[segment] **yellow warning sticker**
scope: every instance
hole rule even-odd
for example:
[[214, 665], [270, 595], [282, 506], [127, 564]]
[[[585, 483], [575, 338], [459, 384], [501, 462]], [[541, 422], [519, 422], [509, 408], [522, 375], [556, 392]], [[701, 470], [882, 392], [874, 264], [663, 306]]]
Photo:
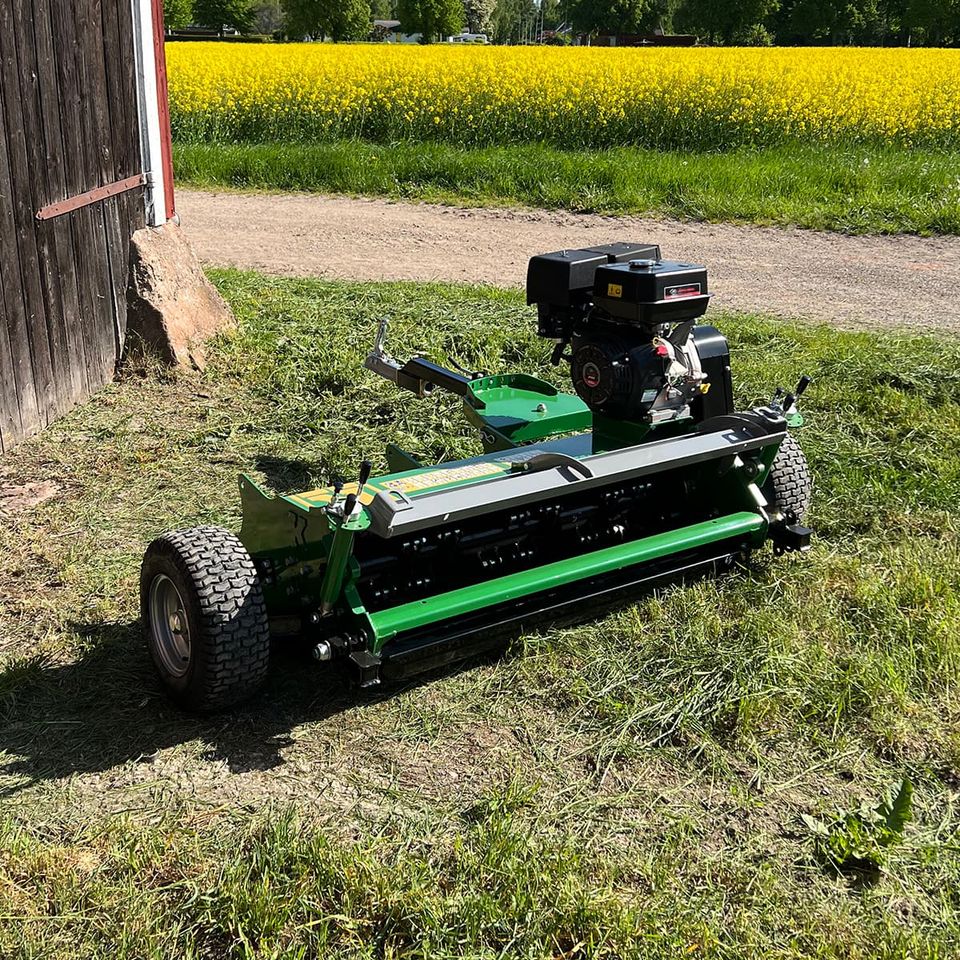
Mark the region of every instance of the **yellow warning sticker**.
[[608, 283], [607, 294], [609, 297], [622, 298], [622, 285], [612, 283]]
[[453, 483], [464, 480], [497, 475], [503, 472], [502, 468], [492, 463], [476, 463], [454, 468], [440, 469], [425, 473], [380, 482], [381, 488], [407, 493]]
[[[495, 476], [504, 472], [503, 465], [481, 462], [443, 469], [438, 469], [425, 473], [388, 480], [376, 480], [367, 485], [359, 499], [363, 505], [368, 506], [380, 490], [392, 490], [409, 493], [466, 480]], [[325, 506], [330, 503], [333, 497], [332, 486], [297, 494], [291, 494], [286, 498], [302, 506], [309, 507]], [[358, 491], [356, 482], [345, 484], [340, 493], [341, 498]]]
[[[333, 487], [326, 487], [303, 493], [291, 495], [287, 498], [308, 506], [327, 505], [333, 498]], [[369, 505], [373, 500], [377, 491], [371, 489], [368, 484], [359, 499], [362, 504]], [[353, 482], [344, 485], [341, 491], [341, 498], [357, 491], [357, 483]]]

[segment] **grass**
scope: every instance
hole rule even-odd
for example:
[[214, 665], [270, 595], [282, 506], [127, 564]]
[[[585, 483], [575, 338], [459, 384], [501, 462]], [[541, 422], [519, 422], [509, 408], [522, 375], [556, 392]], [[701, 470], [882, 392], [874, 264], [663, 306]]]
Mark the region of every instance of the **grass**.
[[955, 152], [874, 147], [798, 146], [710, 153], [672, 152], [627, 148], [604, 150], [564, 150], [539, 144], [466, 150], [437, 143], [396, 143], [388, 146], [348, 140], [330, 144], [176, 144], [175, 167], [179, 181], [193, 186], [285, 191], [334, 192], [461, 204], [518, 204], [611, 214], [645, 214], [701, 220], [778, 224], [861, 233], [960, 234], [960, 160]]
[[[739, 401], [749, 404], [806, 370], [818, 381], [804, 399], [809, 422], [800, 435], [816, 475], [815, 548], [806, 556], [758, 557], [751, 572], [667, 590], [587, 625], [522, 636], [508, 656], [371, 696], [350, 695], [337, 677], [281, 654], [264, 695], [228, 718], [182, 717], [160, 694], [139, 640], [134, 595], [143, 543], [164, 528], [206, 521], [237, 523], [236, 473], [248, 469], [278, 489], [319, 482], [369, 456], [382, 468], [382, 446], [390, 439], [425, 458], [468, 454], [477, 448], [451, 400], [416, 401], [359, 369], [379, 315], [390, 313], [396, 354], [424, 345], [436, 360], [452, 352], [468, 367], [538, 371], [561, 382], [519, 293], [447, 286], [293, 281], [220, 271], [214, 277], [239, 314], [239, 331], [215, 343], [205, 372], [170, 375], [139, 361], [86, 405], [0, 462], [0, 484], [53, 481], [59, 495], [0, 526], [0, 788], [0, 955], [7, 957], [713, 957], [948, 958], [960, 950], [960, 708], [960, 516], [960, 350], [948, 340], [847, 333], [758, 317], [718, 317], [732, 342]], [[905, 777], [913, 786], [911, 819], [874, 876], [826, 868], [811, 818], [837, 831], [863, 803], [874, 809]]]

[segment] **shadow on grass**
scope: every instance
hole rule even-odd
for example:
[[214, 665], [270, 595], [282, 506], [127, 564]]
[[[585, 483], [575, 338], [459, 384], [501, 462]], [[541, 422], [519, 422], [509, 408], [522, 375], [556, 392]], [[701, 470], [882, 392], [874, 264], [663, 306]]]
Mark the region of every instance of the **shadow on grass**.
[[38, 659], [22, 661], [0, 673], [0, 775], [13, 781], [1, 792], [9, 794], [35, 782], [79, 774], [101, 772], [131, 761], [149, 762], [159, 750], [196, 740], [208, 743], [207, 759], [224, 759], [233, 773], [270, 769], [284, 762], [280, 751], [291, 742], [290, 729], [305, 721], [319, 721], [350, 708], [361, 708], [398, 693], [399, 686], [385, 686], [372, 695], [351, 686], [347, 672], [334, 668], [317, 669], [299, 649], [277, 649], [265, 689], [241, 708], [227, 713], [205, 716], [187, 714], [165, 697], [142, 639], [139, 622], [73, 627], [88, 640], [88, 651], [76, 661], [57, 665]]
[[257, 470], [262, 473], [272, 490], [282, 493], [291, 491], [312, 489], [317, 485], [314, 478], [318, 470], [322, 469], [320, 464], [306, 460], [264, 455], [259, 455], [255, 462]]

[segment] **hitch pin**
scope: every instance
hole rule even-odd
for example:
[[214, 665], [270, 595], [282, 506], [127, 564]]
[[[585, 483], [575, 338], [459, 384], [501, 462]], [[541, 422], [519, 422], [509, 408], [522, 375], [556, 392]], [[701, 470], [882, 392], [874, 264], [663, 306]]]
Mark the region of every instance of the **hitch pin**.
[[384, 316], [379, 323], [372, 353], [378, 357], [386, 359], [387, 355], [385, 349], [385, 340], [389, 324], [389, 317]]

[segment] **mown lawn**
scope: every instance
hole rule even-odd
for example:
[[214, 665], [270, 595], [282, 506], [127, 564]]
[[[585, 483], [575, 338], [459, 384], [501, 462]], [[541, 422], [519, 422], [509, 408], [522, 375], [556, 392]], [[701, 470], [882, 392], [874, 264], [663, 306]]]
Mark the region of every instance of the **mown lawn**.
[[895, 147], [797, 145], [712, 152], [663, 151], [649, 149], [567, 150], [540, 144], [469, 149], [436, 143], [373, 144], [357, 141], [329, 143], [180, 143], [174, 148], [178, 181], [200, 187], [340, 193], [463, 204], [513, 204], [611, 214], [642, 214], [708, 221], [790, 225], [855, 233], [960, 234], [960, 158], [956, 151]]
[[[440, 361], [452, 352], [469, 368], [523, 369], [557, 378], [520, 293], [448, 286], [297, 281], [218, 271], [214, 278], [238, 311], [240, 330], [214, 345], [206, 371], [173, 377], [138, 361], [94, 400], [0, 462], [0, 486], [50, 481], [55, 497], [0, 524], [0, 956], [9, 957], [952, 957], [960, 950], [960, 547], [960, 348], [947, 340], [846, 333], [759, 317], [715, 317], [731, 338], [739, 399], [747, 405], [807, 371], [817, 380], [804, 399], [808, 423], [799, 436], [816, 473], [815, 547], [803, 556], [759, 556], [748, 573], [671, 589], [584, 626], [524, 635], [506, 656], [367, 697], [353, 694], [310, 662], [280, 654], [265, 694], [233, 715], [201, 719], [182, 715], [161, 695], [139, 639], [134, 592], [144, 543], [164, 528], [207, 521], [237, 524], [236, 474], [247, 469], [278, 488], [314, 484], [369, 457], [380, 467], [388, 440], [425, 457], [447, 458], [477, 449], [452, 400], [417, 401], [360, 369], [379, 316], [392, 315], [393, 349], [400, 355], [419, 346]], [[864, 803], [874, 807], [906, 778], [914, 786], [911, 819], [888, 847], [868, 828], [856, 847], [861, 869], [836, 870], [816, 832]], [[832, 838], [852, 840], [858, 825], [852, 818]]]

